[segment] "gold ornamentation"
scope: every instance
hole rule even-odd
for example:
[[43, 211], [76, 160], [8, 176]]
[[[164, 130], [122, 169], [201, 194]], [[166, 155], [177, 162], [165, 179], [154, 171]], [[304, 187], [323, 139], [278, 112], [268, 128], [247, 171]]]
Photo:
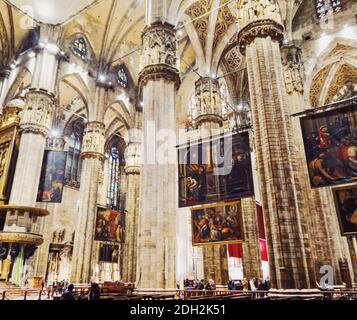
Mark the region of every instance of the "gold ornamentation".
[[332, 64], [326, 66], [321, 70], [318, 73], [313, 79], [311, 88], [310, 89], [310, 100], [312, 107], [317, 107], [319, 106], [319, 102], [322, 89], [326, 79], [332, 67]]
[[49, 215], [49, 211], [41, 208], [31, 207], [24, 206], [8, 205], [1, 205], [0, 208], [0, 212], [14, 212], [23, 213], [27, 212], [31, 214], [36, 216], [43, 217]]
[[240, 50], [243, 55], [245, 54], [246, 47], [250, 44], [257, 38], [265, 38], [270, 37], [272, 40], [277, 41], [282, 44], [284, 37], [284, 30], [283, 26], [272, 20], [258, 20], [260, 21], [255, 21], [251, 23], [241, 30], [238, 35], [239, 41]]
[[327, 104], [331, 103], [334, 97], [348, 82], [357, 83], [357, 68], [349, 64], [342, 64], [344, 65], [340, 66], [330, 84], [328, 92], [325, 100], [324, 103]]
[[[232, 14], [228, 7], [224, 5], [219, 11], [215, 31], [213, 47], [214, 48], [216, 47], [220, 40], [226, 33], [230, 26], [236, 23], [236, 19]], [[222, 5], [228, 2], [230, 0], [222, 0], [220, 5]]]
[[[205, 15], [212, 7], [212, 0], [199, 0], [192, 5], [187, 9], [185, 13], [193, 20], [193, 24], [196, 30], [202, 46], [202, 48], [205, 48], [208, 28], [209, 22], [209, 15]], [[200, 17], [204, 15], [206, 16], [202, 17]]]
[[37, 246], [40, 246], [43, 242], [44, 240], [42, 236], [37, 234], [28, 233], [8, 232], [0, 232], [0, 243], [12, 243], [29, 244]]

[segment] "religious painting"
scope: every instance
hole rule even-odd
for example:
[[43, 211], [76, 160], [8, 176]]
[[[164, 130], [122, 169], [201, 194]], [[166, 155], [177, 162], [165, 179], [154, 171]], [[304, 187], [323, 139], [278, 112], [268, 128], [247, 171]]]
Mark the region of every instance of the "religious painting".
[[102, 244], [100, 245], [99, 256], [99, 262], [112, 263], [118, 263], [119, 259], [119, 247], [118, 245], [114, 245]]
[[247, 197], [254, 196], [254, 188], [252, 174], [251, 157], [249, 143], [249, 134], [246, 132], [233, 135], [225, 136], [220, 136], [204, 141], [198, 141], [188, 145], [180, 146], [178, 151], [179, 165], [179, 207], [186, 207], [226, 201], [232, 201]]
[[240, 201], [227, 204], [224, 204], [204, 207], [200, 209], [192, 209], [192, 229], [193, 245], [196, 246], [213, 244], [215, 245], [220, 244], [239, 243], [243, 241], [243, 235], [241, 203]]
[[95, 240], [98, 241], [109, 242], [124, 243], [125, 237], [125, 213], [104, 208], [98, 208], [98, 212], [97, 216], [95, 234]]
[[62, 201], [65, 172], [67, 156], [67, 153], [62, 151], [56, 151], [46, 150], [44, 156], [39, 186], [37, 200], [38, 202], [55, 203], [61, 203]]
[[330, 111], [320, 113], [302, 118], [301, 124], [304, 141], [306, 157], [310, 179], [311, 187], [316, 188], [334, 186], [350, 183], [357, 181], [357, 106], [356, 101]]
[[5, 201], [10, 197], [11, 186], [15, 168], [17, 155], [18, 151], [19, 137], [17, 127], [13, 126], [11, 127], [0, 128], [0, 200]]
[[357, 235], [357, 186], [353, 187], [348, 187], [335, 189], [333, 190], [336, 209], [338, 216], [340, 225], [341, 233], [344, 236], [353, 235]]

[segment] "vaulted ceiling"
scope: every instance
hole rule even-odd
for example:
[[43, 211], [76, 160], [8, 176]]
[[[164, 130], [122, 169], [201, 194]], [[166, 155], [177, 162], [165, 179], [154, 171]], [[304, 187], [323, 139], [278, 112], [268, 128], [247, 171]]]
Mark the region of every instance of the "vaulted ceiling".
[[[146, 6], [147, 0], [11, 0], [0, 0], [0, 60], [5, 66], [14, 54], [30, 28], [39, 23], [62, 24], [65, 31], [65, 37], [69, 38], [75, 34], [84, 33], [89, 41], [100, 67], [116, 60], [127, 65], [135, 80], [139, 70], [137, 70], [141, 41], [141, 32], [145, 26]], [[241, 66], [243, 60], [236, 47], [237, 26], [236, 21], [236, 0], [163, 0], [163, 17], [178, 28], [178, 33], [181, 62], [181, 72], [184, 74], [191, 71], [194, 66], [201, 75], [214, 75], [219, 72], [232, 72], [231, 82], [242, 74], [233, 72]], [[291, 22], [303, 0], [296, 0], [292, 1], [278, 0], [286, 25], [287, 30], [291, 29]], [[136, 52], [127, 56], [132, 51]]]

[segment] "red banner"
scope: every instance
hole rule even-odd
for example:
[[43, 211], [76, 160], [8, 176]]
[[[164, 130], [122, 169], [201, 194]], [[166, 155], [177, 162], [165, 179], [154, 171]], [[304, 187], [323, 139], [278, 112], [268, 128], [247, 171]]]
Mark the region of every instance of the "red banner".
[[242, 243], [238, 243], [240, 244], [229, 244], [228, 247], [229, 257], [234, 258], [238, 258], [242, 259], [243, 257], [243, 247]]
[[266, 240], [260, 239], [260, 244], [261, 260], [263, 261], [267, 261], [269, 260], [268, 257], [267, 245]]

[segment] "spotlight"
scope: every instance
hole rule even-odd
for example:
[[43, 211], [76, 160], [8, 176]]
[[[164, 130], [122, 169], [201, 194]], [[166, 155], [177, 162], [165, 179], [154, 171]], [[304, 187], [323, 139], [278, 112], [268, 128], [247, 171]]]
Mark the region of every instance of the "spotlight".
[[56, 44], [52, 43], [47, 43], [45, 46], [45, 47], [50, 53], [54, 54], [58, 54], [60, 50], [58, 46]]
[[60, 137], [60, 131], [57, 129], [55, 128], [51, 130], [51, 136], [56, 138]]

